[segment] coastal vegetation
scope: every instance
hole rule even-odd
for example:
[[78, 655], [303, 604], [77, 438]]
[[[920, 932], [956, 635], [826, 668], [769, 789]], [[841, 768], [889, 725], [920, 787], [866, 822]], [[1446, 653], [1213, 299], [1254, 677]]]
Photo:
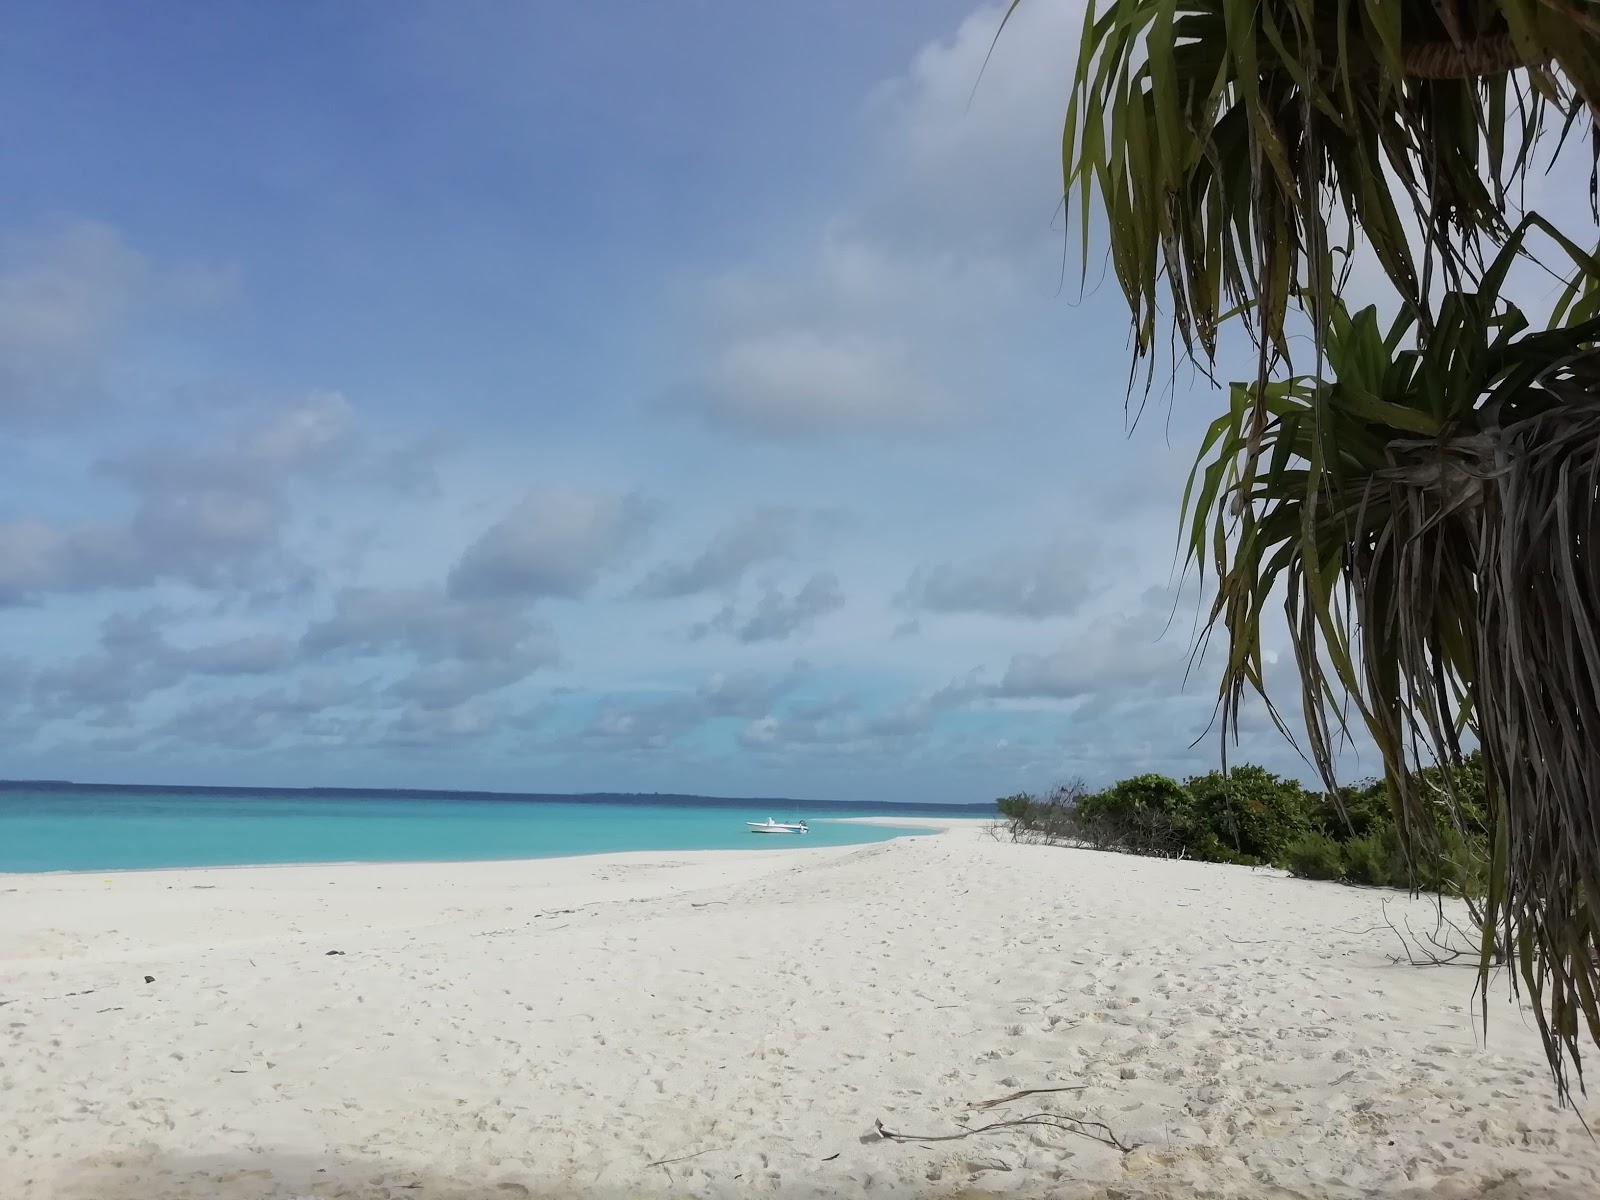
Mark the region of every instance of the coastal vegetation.
[[1481, 753], [1473, 752], [1446, 777], [1438, 767], [1420, 771], [1411, 786], [1432, 797], [1433, 853], [1412, 855], [1390, 808], [1385, 782], [1374, 780], [1330, 794], [1306, 789], [1298, 782], [1249, 763], [1179, 781], [1159, 774], [1145, 774], [1122, 780], [1097, 793], [1074, 781], [1044, 795], [1016, 794], [996, 801], [1005, 835], [1014, 841], [1035, 842], [1162, 857], [1280, 868], [1305, 878], [1437, 893], [1467, 899], [1477, 917], [1487, 890], [1491, 841], [1486, 821]]
[[[1348, 722], [1359, 723], [1381, 753], [1384, 821], [1342, 841], [1333, 819], [1289, 818], [1287, 792], [1254, 842], [1239, 802], [1222, 805], [1236, 827], [1213, 821], [1218, 793], [1192, 780], [1178, 792], [1147, 780], [1106, 806], [1156, 830], [1152, 801], [1185, 836], [1184, 853], [1253, 855], [1352, 880], [1393, 876], [1396, 857], [1435, 877], [1481, 830], [1485, 864], [1481, 984], [1502, 955], [1517, 962], [1507, 978], [1530, 999], [1558, 1087], [1565, 1094], [1584, 1042], [1600, 1043], [1600, 623], [1600, 572], [1588, 550], [1600, 528], [1600, 259], [1593, 256], [1595, 194], [1551, 166], [1566, 151], [1592, 172], [1600, 145], [1600, 11], [1581, 0], [1106, 0], [1088, 4], [1062, 137], [1063, 196], [1082, 229], [1082, 268], [1098, 270], [1097, 230], [1109, 240], [1109, 262], [1130, 309], [1135, 388], [1152, 384], [1157, 361], [1191, 360], [1213, 379], [1220, 348], [1239, 347], [1252, 365], [1205, 436], [1183, 508], [1189, 563], [1214, 590], [1206, 634], [1221, 646], [1220, 734], [1234, 734], [1245, 697], [1267, 691], [1263, 665], [1282, 610], [1300, 679], [1292, 690], [1333, 817], [1355, 826], [1333, 765]], [[1474, 796], [1457, 793], [1466, 746], [1480, 746]], [[1356, 265], [1374, 306], [1346, 304]]]

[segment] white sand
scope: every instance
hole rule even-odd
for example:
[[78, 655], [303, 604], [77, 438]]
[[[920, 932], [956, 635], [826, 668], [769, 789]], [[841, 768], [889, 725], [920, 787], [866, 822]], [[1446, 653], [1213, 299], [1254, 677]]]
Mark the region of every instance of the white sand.
[[[1249, 870], [998, 844], [971, 828], [846, 849], [639, 855], [525, 863], [298, 867], [86, 876], [0, 876], [0, 1198], [95, 1200], [716, 1196], [1344, 1197], [1373, 1195], [1569, 1199], [1600, 1196], [1600, 1152], [1570, 1110], [1557, 1110], [1534, 1032], [1496, 995], [1488, 1050], [1473, 1035], [1470, 970], [1394, 967], [1379, 904], [1426, 921], [1426, 904]], [[862, 1139], [875, 1125], [926, 1135], [1038, 1112], [1091, 1116], [1139, 1147], [1131, 1153], [1038, 1126], [925, 1145]], [[970, 1113], [967, 1105], [1029, 1087], [1085, 1086]]]

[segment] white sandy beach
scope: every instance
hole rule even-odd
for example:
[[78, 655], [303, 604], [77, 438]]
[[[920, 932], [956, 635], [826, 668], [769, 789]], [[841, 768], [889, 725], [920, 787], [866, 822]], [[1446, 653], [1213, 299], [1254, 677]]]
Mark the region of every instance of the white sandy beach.
[[[1477, 1197], [1576, 1200], [1600, 1195], [1600, 1152], [1571, 1110], [1557, 1109], [1535, 1032], [1495, 993], [1487, 1049], [1474, 1032], [1470, 969], [1396, 967], [1380, 904], [1429, 924], [1425, 902], [1236, 868], [999, 844], [972, 827], [856, 848], [632, 855], [525, 863], [315, 866], [0, 878], [0, 1195], [7, 1200], [112, 1200], [630, 1196]], [[921, 1144], [872, 1138], [874, 1128], [932, 1136], [1039, 1112], [1104, 1121], [1131, 1153], [1043, 1124]], [[976, 1110], [968, 1106], [1024, 1089], [1082, 1086]]]

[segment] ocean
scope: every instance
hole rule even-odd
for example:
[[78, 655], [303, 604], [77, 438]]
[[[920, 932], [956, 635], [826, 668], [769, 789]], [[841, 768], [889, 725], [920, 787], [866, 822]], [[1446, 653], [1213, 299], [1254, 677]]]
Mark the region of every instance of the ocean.
[[[829, 821], [840, 816], [979, 815], [993, 806], [907, 806], [681, 796], [524, 796], [454, 793], [129, 788], [0, 784], [0, 872], [92, 871], [350, 861], [388, 862], [517, 859], [647, 850], [776, 849], [869, 843], [907, 834], [906, 830]], [[770, 818], [808, 821], [811, 832], [803, 837], [751, 835], [745, 824]]]

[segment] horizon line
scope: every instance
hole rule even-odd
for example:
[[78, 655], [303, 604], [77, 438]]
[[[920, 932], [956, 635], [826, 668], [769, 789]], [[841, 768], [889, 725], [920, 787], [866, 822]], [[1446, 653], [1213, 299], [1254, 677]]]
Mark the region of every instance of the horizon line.
[[851, 808], [923, 808], [988, 810], [994, 802], [950, 801], [873, 801], [808, 799], [778, 796], [721, 796], [674, 792], [519, 792], [479, 789], [407, 788], [333, 786], [269, 786], [83, 782], [64, 779], [0, 779], [0, 792], [25, 790], [207, 794], [230, 795], [335, 795], [376, 797], [457, 798], [508, 800], [558, 800], [593, 802], [601, 798], [711, 801], [718, 804], [774, 803]]

